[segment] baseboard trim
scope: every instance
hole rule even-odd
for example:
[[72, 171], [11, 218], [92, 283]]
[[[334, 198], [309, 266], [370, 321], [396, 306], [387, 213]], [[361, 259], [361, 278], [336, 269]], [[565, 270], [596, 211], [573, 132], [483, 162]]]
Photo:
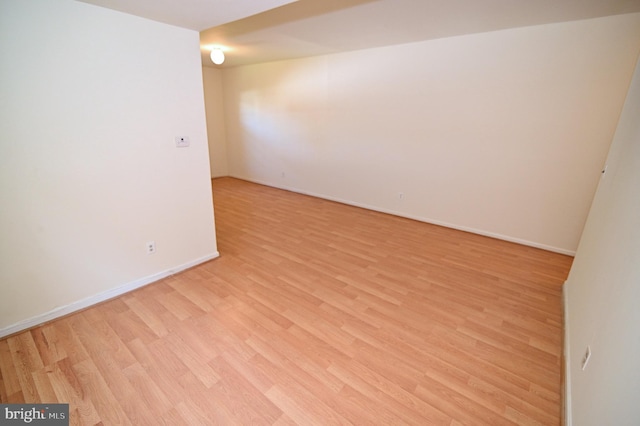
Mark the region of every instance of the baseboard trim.
[[301, 190], [300, 189], [283, 185], [275, 185], [269, 182], [259, 180], [237, 175], [228, 175], [231, 177], [242, 180], [289, 191], [357, 207], [406, 218], [418, 221], [485, 236], [544, 250], [570, 256], [575, 256], [575, 251], [560, 248], [534, 242], [484, 230], [454, 224], [446, 222], [409, 214], [365, 204], [313, 192]]
[[208, 261], [220, 257], [217, 251], [208, 255], [167, 270], [145, 277], [136, 280], [123, 285], [60, 307], [0, 329], [0, 339], [46, 323], [60, 317], [65, 316], [132, 291]]
[[569, 304], [568, 295], [567, 284], [566, 280], [562, 287], [563, 309], [563, 323], [564, 327], [563, 342], [563, 364], [564, 373], [562, 394], [563, 392], [563, 397], [562, 418], [564, 426], [572, 426], [571, 393], [570, 345], [569, 324], [568, 320], [569, 310]]

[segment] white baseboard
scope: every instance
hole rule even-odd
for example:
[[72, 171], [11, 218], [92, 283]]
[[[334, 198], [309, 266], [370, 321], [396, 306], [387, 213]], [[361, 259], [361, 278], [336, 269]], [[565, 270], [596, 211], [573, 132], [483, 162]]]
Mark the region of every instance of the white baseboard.
[[133, 281], [123, 285], [83, 299], [64, 306], [59, 307], [44, 313], [0, 329], [0, 338], [11, 335], [83, 309], [116, 297], [152, 283], [205, 262], [220, 257], [217, 251], [208, 255], [167, 270]]
[[567, 284], [566, 280], [562, 288], [563, 306], [563, 312], [564, 334], [563, 340], [564, 344], [564, 388], [563, 392], [564, 400], [563, 402], [564, 426], [572, 426], [571, 394], [570, 344], [569, 346], [570, 339], [568, 318], [569, 312], [569, 304], [568, 295]]
[[570, 256], [575, 256], [575, 251], [560, 248], [534, 242], [474, 228], [454, 224], [446, 222], [408, 214], [352, 201], [298, 189], [281, 185], [276, 185], [272, 183], [258, 180], [237, 175], [228, 175], [231, 177], [263, 185], [324, 199], [379, 212], [389, 214], [436, 225], [489, 237], [532, 247]]

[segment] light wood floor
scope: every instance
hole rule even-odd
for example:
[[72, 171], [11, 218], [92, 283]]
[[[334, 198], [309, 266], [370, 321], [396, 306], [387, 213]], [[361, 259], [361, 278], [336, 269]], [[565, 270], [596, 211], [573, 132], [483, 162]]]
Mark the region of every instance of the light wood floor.
[[118, 298], [35, 329], [0, 340], [0, 398], [2, 402], [70, 402], [71, 424], [169, 424], [204, 424], [505, 425], [560, 424], [561, 287], [573, 259], [566, 256], [317, 199], [228, 178], [214, 179], [213, 185], [220, 258]]

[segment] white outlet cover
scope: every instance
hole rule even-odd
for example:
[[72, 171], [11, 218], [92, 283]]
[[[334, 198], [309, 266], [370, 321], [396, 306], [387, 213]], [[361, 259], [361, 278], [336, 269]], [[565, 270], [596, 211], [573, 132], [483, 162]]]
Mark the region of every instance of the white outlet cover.
[[190, 142], [189, 137], [185, 136], [176, 136], [175, 139], [176, 147], [188, 147], [190, 146]]

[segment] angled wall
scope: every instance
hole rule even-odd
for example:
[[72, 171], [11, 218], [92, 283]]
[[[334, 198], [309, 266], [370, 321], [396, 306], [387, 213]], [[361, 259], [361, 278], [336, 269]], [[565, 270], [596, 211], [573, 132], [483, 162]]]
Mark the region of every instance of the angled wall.
[[[606, 163], [606, 173], [602, 176], [569, 277], [565, 285], [567, 342], [568, 350], [565, 356], [567, 361], [569, 406], [569, 424], [584, 426], [615, 425], [626, 426], [637, 425], [640, 418], [640, 368], [638, 364], [640, 357], [640, 98], [640, 60], [634, 76]], [[583, 371], [582, 359], [588, 346], [592, 355]]]

